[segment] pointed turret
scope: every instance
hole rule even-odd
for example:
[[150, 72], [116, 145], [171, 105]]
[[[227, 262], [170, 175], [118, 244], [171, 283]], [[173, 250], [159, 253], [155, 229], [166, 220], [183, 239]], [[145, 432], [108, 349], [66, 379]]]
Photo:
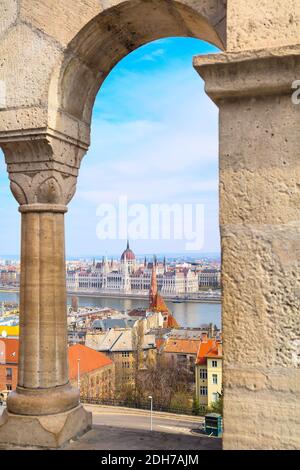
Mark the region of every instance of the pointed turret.
[[162, 296], [158, 293], [157, 277], [156, 273], [157, 265], [157, 261], [154, 255], [152, 270], [151, 282], [149, 295], [150, 309], [153, 312], [159, 312], [163, 315], [164, 321], [164, 328], [180, 328], [176, 320], [171, 313], [168, 308]]
[[153, 261], [151, 280], [150, 289], [149, 295], [150, 307], [155, 304], [155, 299], [157, 295], [157, 283], [156, 268], [155, 257]]
[[152, 270], [151, 282], [149, 296], [150, 306], [150, 310], [154, 312], [169, 313], [169, 310], [164, 300], [160, 294], [158, 293], [157, 278], [156, 272], [157, 266], [157, 261], [155, 256], [154, 255]]

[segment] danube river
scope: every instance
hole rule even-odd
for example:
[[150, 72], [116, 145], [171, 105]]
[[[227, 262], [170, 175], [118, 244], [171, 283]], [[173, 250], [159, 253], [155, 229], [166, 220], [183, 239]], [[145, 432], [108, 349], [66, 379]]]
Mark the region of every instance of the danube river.
[[[183, 327], [198, 327], [203, 324], [213, 323], [219, 327], [221, 326], [221, 303], [200, 303], [191, 302], [175, 303], [167, 301], [167, 304], [169, 308], [173, 313], [178, 323]], [[111, 298], [91, 297], [85, 296], [83, 297], [79, 297], [79, 306], [111, 307], [121, 311], [137, 308], [144, 308], [148, 306], [148, 300], [139, 300], [116, 298]], [[0, 292], [0, 302], [19, 302], [19, 294], [12, 292]], [[68, 304], [71, 304], [71, 298], [68, 296]]]

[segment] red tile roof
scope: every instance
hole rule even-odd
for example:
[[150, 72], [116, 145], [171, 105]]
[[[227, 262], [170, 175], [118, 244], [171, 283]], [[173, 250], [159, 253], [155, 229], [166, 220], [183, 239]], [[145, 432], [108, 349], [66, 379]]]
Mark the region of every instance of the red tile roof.
[[222, 357], [222, 345], [221, 343], [217, 343], [208, 353], [206, 356], [207, 357]]
[[219, 343], [214, 339], [209, 339], [206, 341], [202, 341], [199, 347], [199, 349], [197, 355], [196, 364], [199, 365], [206, 364], [206, 358], [209, 357], [222, 357], [222, 345]]
[[161, 350], [159, 349], [164, 345], [165, 339], [161, 338], [156, 338], [155, 343], [156, 341], [156, 346], [157, 350]]
[[77, 378], [78, 372], [78, 357], [80, 360], [80, 373], [81, 375], [101, 368], [113, 364], [112, 360], [107, 357], [104, 353], [98, 352], [94, 350], [83, 345], [77, 344], [78, 345], [73, 345], [68, 348], [69, 366], [69, 376], [70, 380]]
[[168, 316], [166, 324], [166, 328], [173, 328], [178, 329], [179, 327], [179, 325], [177, 321], [174, 317], [173, 315], [169, 314], [168, 315]]
[[192, 354], [197, 355], [200, 343], [200, 340], [182, 339], [172, 338], [168, 338], [166, 341], [163, 351], [167, 353], [175, 353]]
[[8, 338], [0, 338], [0, 363], [4, 363], [5, 362], [7, 363], [18, 364], [19, 354], [19, 341], [18, 339]]

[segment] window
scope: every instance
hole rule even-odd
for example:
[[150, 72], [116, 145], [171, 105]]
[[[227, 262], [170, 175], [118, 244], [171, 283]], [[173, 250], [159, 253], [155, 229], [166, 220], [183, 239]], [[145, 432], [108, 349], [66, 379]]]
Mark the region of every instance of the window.
[[12, 385], [10, 384], [6, 384], [6, 389], [7, 391], [11, 391], [12, 389]]
[[213, 393], [212, 396], [212, 402], [217, 402], [219, 397], [219, 394], [217, 393]]
[[200, 379], [207, 379], [207, 370], [205, 369], [200, 369]]
[[205, 386], [200, 386], [200, 395], [205, 396], [207, 396], [207, 387]]
[[122, 351], [122, 357], [129, 357], [129, 352], [128, 351], [124, 351], [123, 353]]
[[6, 377], [9, 379], [13, 378], [12, 377], [12, 368], [6, 368]]
[[212, 360], [212, 367], [216, 368], [218, 364], [218, 361], [216, 360]]
[[218, 378], [217, 374], [212, 374], [212, 383], [214, 384], [218, 384]]

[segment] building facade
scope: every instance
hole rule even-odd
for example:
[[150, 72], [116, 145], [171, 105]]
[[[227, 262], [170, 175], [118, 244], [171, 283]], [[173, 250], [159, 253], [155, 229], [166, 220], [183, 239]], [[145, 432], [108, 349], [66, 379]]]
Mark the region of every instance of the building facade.
[[[66, 278], [68, 290], [74, 292], [81, 290], [94, 290], [113, 293], [143, 293], [146, 295], [150, 288], [153, 263], [149, 263], [145, 260], [143, 264], [138, 263], [135, 255], [127, 242], [127, 248], [122, 254], [119, 262], [111, 261], [103, 258], [101, 263], [97, 263], [90, 268], [85, 270], [67, 270]], [[157, 282], [159, 290], [164, 294], [172, 295], [193, 293], [198, 292], [198, 276], [196, 272], [189, 268], [171, 268], [167, 266], [166, 261], [156, 265], [157, 273]]]
[[98, 351], [105, 353], [113, 362], [115, 366], [116, 390], [118, 391], [123, 387], [134, 383], [136, 369], [140, 370], [154, 364], [156, 360], [156, 344], [154, 335], [144, 333], [144, 329], [143, 322], [140, 323], [141, 328], [137, 327], [130, 329], [112, 329], [106, 332], [100, 333], [95, 333], [87, 334], [86, 339], [86, 345]]
[[79, 387], [81, 397], [96, 399], [113, 399], [115, 391], [115, 367], [113, 361], [103, 353], [99, 352], [80, 344], [70, 346], [68, 349], [69, 365], [69, 379], [73, 386]]
[[0, 341], [0, 393], [6, 391], [10, 392], [16, 388], [17, 382], [18, 365], [19, 349], [19, 340], [12, 338], [1, 338]]
[[199, 283], [199, 287], [208, 287], [219, 288], [221, 285], [221, 271], [217, 269], [204, 269], [200, 271], [199, 270], [198, 277]]
[[222, 392], [222, 344], [216, 340], [210, 339], [206, 339], [200, 343], [197, 355], [195, 370], [196, 396], [201, 409], [205, 410], [214, 403], [216, 403], [221, 396]]

